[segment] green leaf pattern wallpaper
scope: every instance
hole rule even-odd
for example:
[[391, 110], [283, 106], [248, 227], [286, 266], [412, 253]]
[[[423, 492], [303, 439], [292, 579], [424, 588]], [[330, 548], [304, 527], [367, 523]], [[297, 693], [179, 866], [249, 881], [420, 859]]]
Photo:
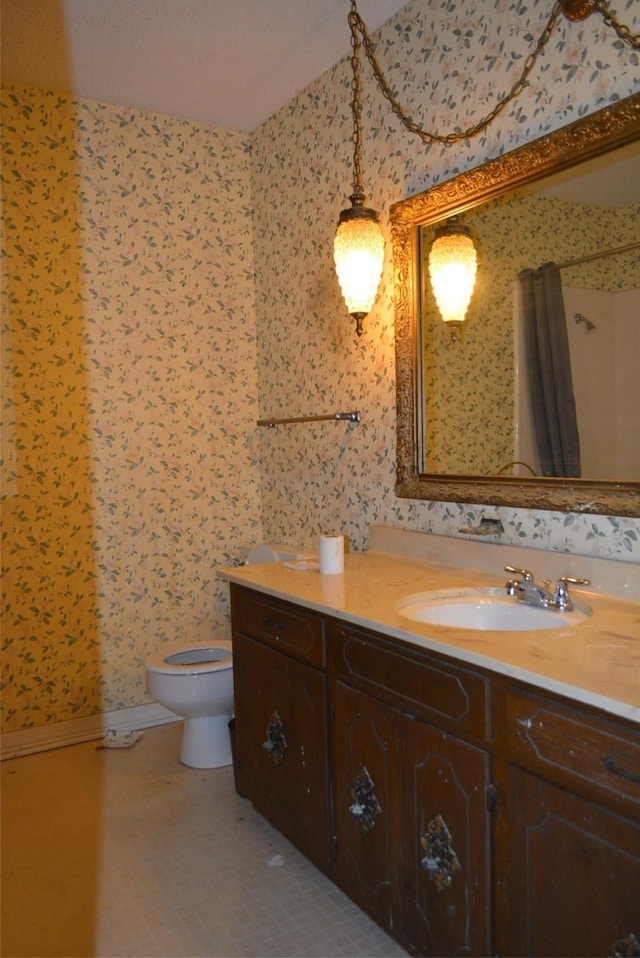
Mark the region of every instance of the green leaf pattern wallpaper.
[[6, 436], [3, 521], [3, 702], [5, 730], [41, 725], [146, 702], [144, 658], [159, 645], [226, 634], [226, 586], [216, 578], [216, 568], [236, 560], [241, 546], [261, 538], [259, 477], [253, 425], [258, 411], [250, 185], [250, 147], [246, 135], [91, 101], [72, 101], [47, 91], [7, 88], [3, 95], [4, 329], [9, 374], [3, 396]]
[[[389, 205], [638, 89], [638, 57], [610, 34], [599, 19], [560, 25], [524, 92], [480, 138], [451, 147], [420, 145], [394, 119], [364, 63], [364, 181], [370, 204], [380, 211], [388, 241], [381, 292], [359, 340], [343, 305], [331, 259], [332, 236], [351, 189], [350, 78], [345, 4], [345, 57], [250, 135], [135, 109], [18, 87], [2, 89], [3, 282], [3, 729], [12, 731], [147, 703], [143, 659], [161, 645], [228, 634], [227, 590], [215, 568], [238, 560], [241, 546], [263, 541], [308, 547], [320, 532], [344, 531], [356, 550], [365, 548], [371, 522], [452, 535], [487, 511], [473, 506], [395, 498], [395, 389], [392, 266], [388, 218]], [[510, 87], [547, 15], [540, 5], [507, 0], [481, 5], [442, 0], [413, 0], [376, 35], [379, 57], [407, 111], [433, 129], [463, 128], [494, 107], [496, 93]], [[640, 561], [639, 523], [632, 519], [501, 509], [506, 542]], [[256, 418], [346, 411], [359, 408], [363, 421], [257, 429]], [[618, 15], [633, 24], [633, 1], [621, 0]]]
[[[507, 203], [502, 197], [459, 217], [469, 227], [478, 251], [479, 266], [473, 295], [458, 343], [453, 344], [439, 313], [428, 282], [425, 286], [425, 307], [429, 322], [429, 335], [425, 349], [425, 385], [428, 409], [426, 446], [428, 473], [494, 475], [514, 458], [514, 379], [513, 318], [514, 280], [523, 269], [576, 258], [594, 251], [620, 247], [636, 242], [640, 220], [640, 202], [612, 212], [590, 204], [588, 195], [580, 202], [548, 197], [511, 194]], [[640, 258], [636, 249], [620, 256], [585, 262], [563, 271], [563, 284], [587, 289], [612, 291], [640, 289]], [[427, 252], [436, 229], [424, 229]], [[574, 383], [582, 376], [579, 366], [572, 369]], [[424, 276], [428, 276], [427, 262], [423, 263]]]
[[[357, 426], [316, 425], [267, 430], [260, 438], [263, 523], [267, 539], [278, 542], [336, 531], [349, 535], [356, 548], [366, 547], [368, 526], [374, 522], [456, 536], [461, 526], [478, 525], [481, 515], [499, 513], [505, 527], [504, 542], [640, 561], [640, 528], [637, 520], [613, 516], [593, 516], [511, 508], [493, 509], [464, 504], [402, 500], [395, 496], [395, 376], [392, 250], [388, 215], [391, 204], [474, 167], [640, 89], [639, 57], [594, 16], [579, 24], [561, 21], [523, 92], [480, 137], [455, 144], [425, 146], [401, 126], [378, 89], [369, 64], [363, 61], [363, 182], [368, 204], [379, 211], [387, 242], [382, 283], [372, 312], [364, 319], [364, 334], [359, 340], [343, 303], [332, 262], [332, 241], [340, 210], [350, 204], [352, 161], [349, 60], [342, 60], [253, 133], [252, 179], [254, 203], [259, 392], [262, 416], [298, 415], [360, 408], [363, 422]], [[548, 16], [547, 4], [504, 0], [474, 5], [447, 0], [413, 0], [375, 35], [377, 57], [406, 112], [434, 132], [465, 129], [494, 108], [498, 95], [510, 89]], [[620, 19], [640, 31], [637, 3], [627, 0], [616, 7]], [[490, 371], [496, 336], [482, 359]], [[510, 361], [499, 357], [499, 371]]]

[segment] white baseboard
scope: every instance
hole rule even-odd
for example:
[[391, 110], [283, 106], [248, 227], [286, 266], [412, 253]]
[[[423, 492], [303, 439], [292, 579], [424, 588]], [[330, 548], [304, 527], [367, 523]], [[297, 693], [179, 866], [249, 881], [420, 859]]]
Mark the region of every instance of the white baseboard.
[[0, 735], [0, 761], [34, 753], [102, 738], [109, 730], [123, 732], [132, 731], [183, 720], [156, 702], [150, 704], [101, 713], [92, 716], [70, 720], [45, 726], [20, 730]]

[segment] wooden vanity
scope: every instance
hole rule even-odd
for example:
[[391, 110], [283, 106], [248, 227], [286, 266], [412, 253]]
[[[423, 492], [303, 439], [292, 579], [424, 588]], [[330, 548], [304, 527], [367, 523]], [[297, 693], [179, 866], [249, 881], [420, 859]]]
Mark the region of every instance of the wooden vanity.
[[[428, 644], [420, 635], [399, 637], [355, 622], [348, 595], [337, 596], [345, 614], [326, 611], [312, 591], [329, 585], [291, 571], [297, 596], [293, 602], [274, 593], [276, 578], [287, 572], [255, 568], [230, 574], [234, 661], [238, 789], [280, 830], [411, 953], [418, 955], [631, 955], [640, 940], [640, 728], [633, 718], [599, 707], [522, 678], [514, 668], [489, 668], [461, 659], [460, 649]], [[638, 621], [634, 603], [624, 603], [616, 637], [632, 641]]]

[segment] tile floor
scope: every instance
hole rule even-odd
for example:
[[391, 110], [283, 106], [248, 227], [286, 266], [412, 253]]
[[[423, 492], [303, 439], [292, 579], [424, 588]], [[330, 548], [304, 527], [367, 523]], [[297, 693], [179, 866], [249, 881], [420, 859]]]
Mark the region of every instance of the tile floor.
[[2, 958], [75, 958], [139, 958], [239, 956], [322, 956], [378, 956], [390, 958], [407, 954], [234, 792], [232, 769], [198, 770], [182, 766], [177, 758], [181, 727], [179, 723], [146, 730], [132, 749], [100, 749], [92, 742], [2, 762]]

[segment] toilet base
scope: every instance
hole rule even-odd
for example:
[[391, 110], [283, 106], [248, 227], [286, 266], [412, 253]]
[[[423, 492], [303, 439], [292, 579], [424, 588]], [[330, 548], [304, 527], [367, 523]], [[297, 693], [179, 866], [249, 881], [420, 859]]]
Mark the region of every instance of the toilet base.
[[231, 745], [228, 724], [231, 717], [231, 713], [208, 717], [198, 717], [186, 719], [184, 723], [179, 757], [181, 762], [189, 767], [200, 768], [216, 768], [232, 764], [232, 758]]

